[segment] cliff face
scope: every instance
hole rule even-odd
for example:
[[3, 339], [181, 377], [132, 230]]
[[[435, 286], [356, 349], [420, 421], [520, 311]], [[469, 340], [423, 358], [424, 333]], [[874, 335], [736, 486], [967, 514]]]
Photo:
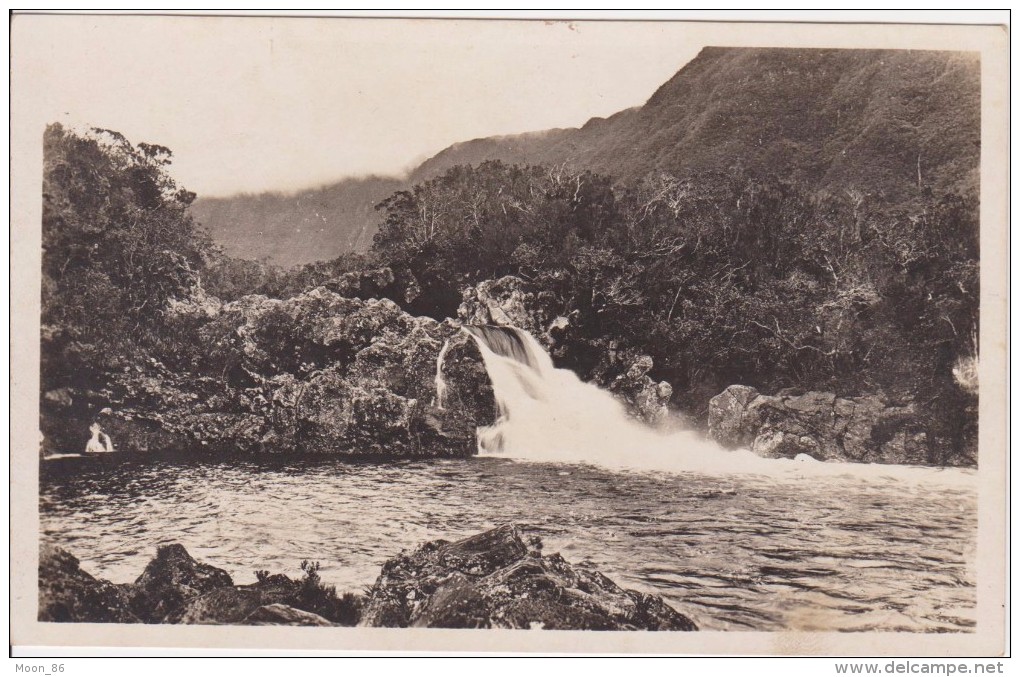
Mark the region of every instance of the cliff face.
[[[817, 460], [918, 465], [943, 465], [947, 460], [929, 437], [923, 416], [915, 403], [892, 404], [879, 394], [845, 398], [829, 392], [812, 391], [795, 394], [764, 395], [749, 386], [733, 385], [712, 399], [709, 405], [709, 435], [721, 444], [730, 448], [745, 447], [766, 458], [794, 458], [805, 455]], [[954, 465], [976, 465], [977, 448], [970, 444], [964, 454], [950, 459]]]

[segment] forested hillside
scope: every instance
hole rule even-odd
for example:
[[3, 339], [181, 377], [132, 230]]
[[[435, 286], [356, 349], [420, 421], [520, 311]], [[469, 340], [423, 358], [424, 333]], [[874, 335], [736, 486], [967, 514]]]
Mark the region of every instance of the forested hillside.
[[228, 255], [239, 258], [256, 260], [266, 258], [279, 265], [286, 266], [333, 258], [347, 252], [365, 251], [370, 247], [377, 217], [374, 205], [405, 184], [397, 178], [368, 177], [346, 180], [327, 186], [291, 194], [275, 193], [247, 194], [226, 198], [199, 198], [192, 207], [193, 216], [207, 228]]
[[855, 191], [894, 206], [908, 203], [928, 193], [971, 188], [977, 185], [980, 142], [980, 92], [978, 56], [966, 53], [895, 50], [759, 49], [706, 48], [650, 97], [646, 105], [603, 119], [593, 119], [580, 129], [471, 141], [455, 145], [419, 166], [411, 181], [434, 177], [452, 166], [494, 159], [517, 163], [569, 166], [608, 174], [623, 182], [634, 182], [653, 172], [734, 171], [809, 184], [818, 189]]

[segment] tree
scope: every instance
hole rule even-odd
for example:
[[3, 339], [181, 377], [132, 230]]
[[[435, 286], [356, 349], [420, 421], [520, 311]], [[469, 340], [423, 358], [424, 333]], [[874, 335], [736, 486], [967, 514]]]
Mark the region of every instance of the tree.
[[[207, 236], [197, 231], [187, 209], [196, 196], [177, 186], [167, 172], [172, 152], [161, 146], [142, 143], [134, 146], [118, 132], [95, 129], [81, 135], [54, 123], [45, 130], [42, 223], [43, 271], [42, 321], [48, 335], [60, 338], [55, 344], [44, 345], [44, 374], [75, 380], [89, 377], [150, 336], [171, 299], [187, 298], [197, 281], [210, 245]], [[47, 348], [60, 353], [47, 356]]]

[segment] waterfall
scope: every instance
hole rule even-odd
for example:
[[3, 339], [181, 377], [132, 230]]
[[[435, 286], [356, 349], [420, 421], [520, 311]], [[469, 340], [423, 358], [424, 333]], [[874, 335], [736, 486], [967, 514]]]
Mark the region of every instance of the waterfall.
[[497, 422], [478, 431], [480, 453], [535, 460], [596, 463], [601, 465], [639, 467], [696, 467], [704, 464], [704, 459], [716, 460], [736, 454], [762, 460], [749, 452], [729, 452], [691, 432], [666, 433], [655, 430], [629, 417], [622, 403], [608, 392], [581, 380], [570, 370], [556, 368], [547, 352], [530, 334], [516, 327], [464, 326], [465, 330], [476, 339], [494, 390], [498, 411]]
[[444, 410], [444, 402], [447, 390], [447, 386], [443, 374], [443, 364], [447, 353], [449, 349], [449, 340], [446, 340], [443, 345], [438, 355], [436, 363], [436, 369], [434, 381], [436, 390], [436, 396], [433, 405], [440, 410]]
[[791, 473], [799, 475], [907, 476], [956, 482], [962, 476], [959, 471], [874, 464], [824, 463], [806, 457], [795, 459], [765, 459], [745, 449], [728, 450], [692, 431], [656, 430], [628, 416], [623, 404], [610, 393], [582, 380], [570, 370], [556, 368], [546, 350], [528, 333], [514, 326], [466, 325], [462, 328], [476, 340], [493, 387], [498, 413], [495, 424], [478, 429], [479, 454], [543, 462], [589, 463], [610, 467], [644, 470], [693, 471], [716, 473]]

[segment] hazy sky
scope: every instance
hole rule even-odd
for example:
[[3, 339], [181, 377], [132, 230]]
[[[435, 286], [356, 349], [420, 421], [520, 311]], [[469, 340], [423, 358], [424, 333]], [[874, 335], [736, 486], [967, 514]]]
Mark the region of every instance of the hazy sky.
[[681, 24], [632, 24], [408, 20], [21, 16], [15, 19], [12, 37], [14, 73], [31, 74], [14, 85], [30, 88], [34, 113], [42, 120], [115, 129], [132, 140], [166, 145], [174, 151], [173, 174], [182, 185], [202, 195], [225, 195], [243, 191], [292, 190], [359, 174], [401, 172], [452, 143], [477, 137], [583, 124], [587, 119], [641, 104], [702, 47], [685, 40]]

